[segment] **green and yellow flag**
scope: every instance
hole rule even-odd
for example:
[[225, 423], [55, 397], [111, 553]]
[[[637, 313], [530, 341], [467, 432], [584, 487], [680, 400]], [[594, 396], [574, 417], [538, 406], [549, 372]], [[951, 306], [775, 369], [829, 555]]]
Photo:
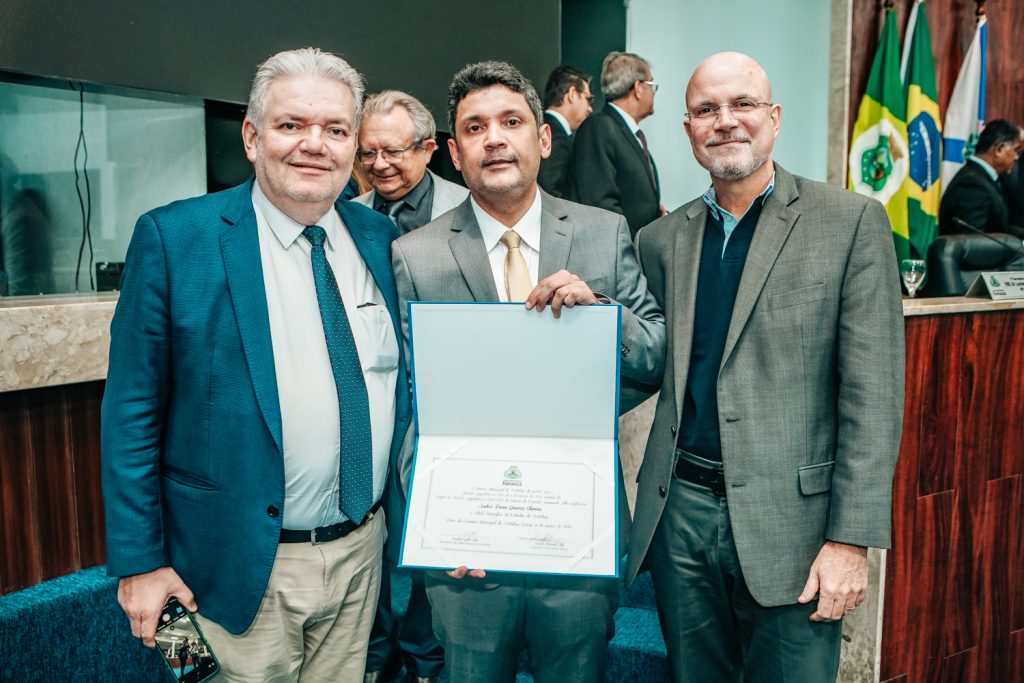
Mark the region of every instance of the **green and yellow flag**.
[[906, 114], [909, 150], [909, 171], [907, 215], [910, 241], [913, 248], [921, 258], [925, 258], [930, 244], [936, 238], [940, 196], [941, 128], [933, 57], [924, 2], [919, 0], [912, 13], [912, 34], [907, 38], [904, 58], [907, 62], [906, 79]]
[[884, 204], [892, 226], [893, 235], [898, 261], [910, 257], [906, 179], [908, 175], [909, 159], [905, 113], [905, 100], [900, 73], [899, 43], [894, 11], [887, 9], [883, 30], [853, 131], [849, 160], [848, 188], [857, 192], [874, 197]]

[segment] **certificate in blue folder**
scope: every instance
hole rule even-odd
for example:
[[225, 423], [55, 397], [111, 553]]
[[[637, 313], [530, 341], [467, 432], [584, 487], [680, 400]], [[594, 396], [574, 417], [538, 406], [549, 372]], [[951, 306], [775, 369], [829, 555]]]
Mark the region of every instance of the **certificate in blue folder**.
[[401, 558], [401, 566], [449, 569], [462, 566], [487, 570], [603, 576], [618, 576], [618, 466], [617, 443], [618, 386], [621, 307], [616, 304], [564, 308], [558, 320], [549, 311], [528, 311], [521, 303], [409, 303], [410, 338], [416, 429], [415, 450]]

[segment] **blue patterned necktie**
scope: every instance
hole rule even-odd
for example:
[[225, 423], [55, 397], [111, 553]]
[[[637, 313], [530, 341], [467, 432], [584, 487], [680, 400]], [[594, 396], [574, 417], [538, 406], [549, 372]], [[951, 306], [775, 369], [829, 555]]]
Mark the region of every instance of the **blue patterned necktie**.
[[310, 242], [312, 269], [329, 356], [337, 391], [340, 411], [341, 442], [340, 455], [340, 511], [356, 524], [361, 523], [372, 504], [372, 443], [367, 390], [352, 331], [333, 271], [327, 261], [324, 245], [326, 237], [325, 229], [315, 225], [304, 228], [302, 234]]

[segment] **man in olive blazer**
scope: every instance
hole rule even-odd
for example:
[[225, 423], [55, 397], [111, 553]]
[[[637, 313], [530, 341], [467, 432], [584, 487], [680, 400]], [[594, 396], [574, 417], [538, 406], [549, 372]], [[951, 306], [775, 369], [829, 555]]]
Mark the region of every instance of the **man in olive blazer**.
[[687, 90], [688, 131], [697, 161], [712, 173], [712, 187], [704, 195], [643, 229], [638, 236], [639, 255], [652, 293], [666, 314], [668, 349], [664, 379], [642, 467], [632, 531], [627, 582], [633, 580], [645, 559], [653, 575], [674, 681], [742, 681], [755, 674], [767, 680], [831, 680], [837, 672], [842, 618], [863, 601], [867, 578], [866, 547], [888, 547], [890, 540], [891, 483], [901, 435], [904, 368], [903, 324], [898, 277], [889, 224], [880, 202], [792, 175], [770, 160], [782, 113], [761, 67], [744, 55], [727, 53], [711, 57], [696, 70]]

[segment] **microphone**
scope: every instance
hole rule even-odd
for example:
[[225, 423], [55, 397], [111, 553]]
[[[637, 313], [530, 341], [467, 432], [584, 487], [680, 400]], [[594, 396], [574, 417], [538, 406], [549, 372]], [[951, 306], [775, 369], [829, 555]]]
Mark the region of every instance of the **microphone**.
[[1024, 241], [1022, 241], [1022, 246], [1018, 246], [1005, 242], [957, 217], [953, 217], [951, 221], [958, 226], [983, 236], [988, 239], [998, 244], [1011, 252], [1020, 256], [1024, 257]]

